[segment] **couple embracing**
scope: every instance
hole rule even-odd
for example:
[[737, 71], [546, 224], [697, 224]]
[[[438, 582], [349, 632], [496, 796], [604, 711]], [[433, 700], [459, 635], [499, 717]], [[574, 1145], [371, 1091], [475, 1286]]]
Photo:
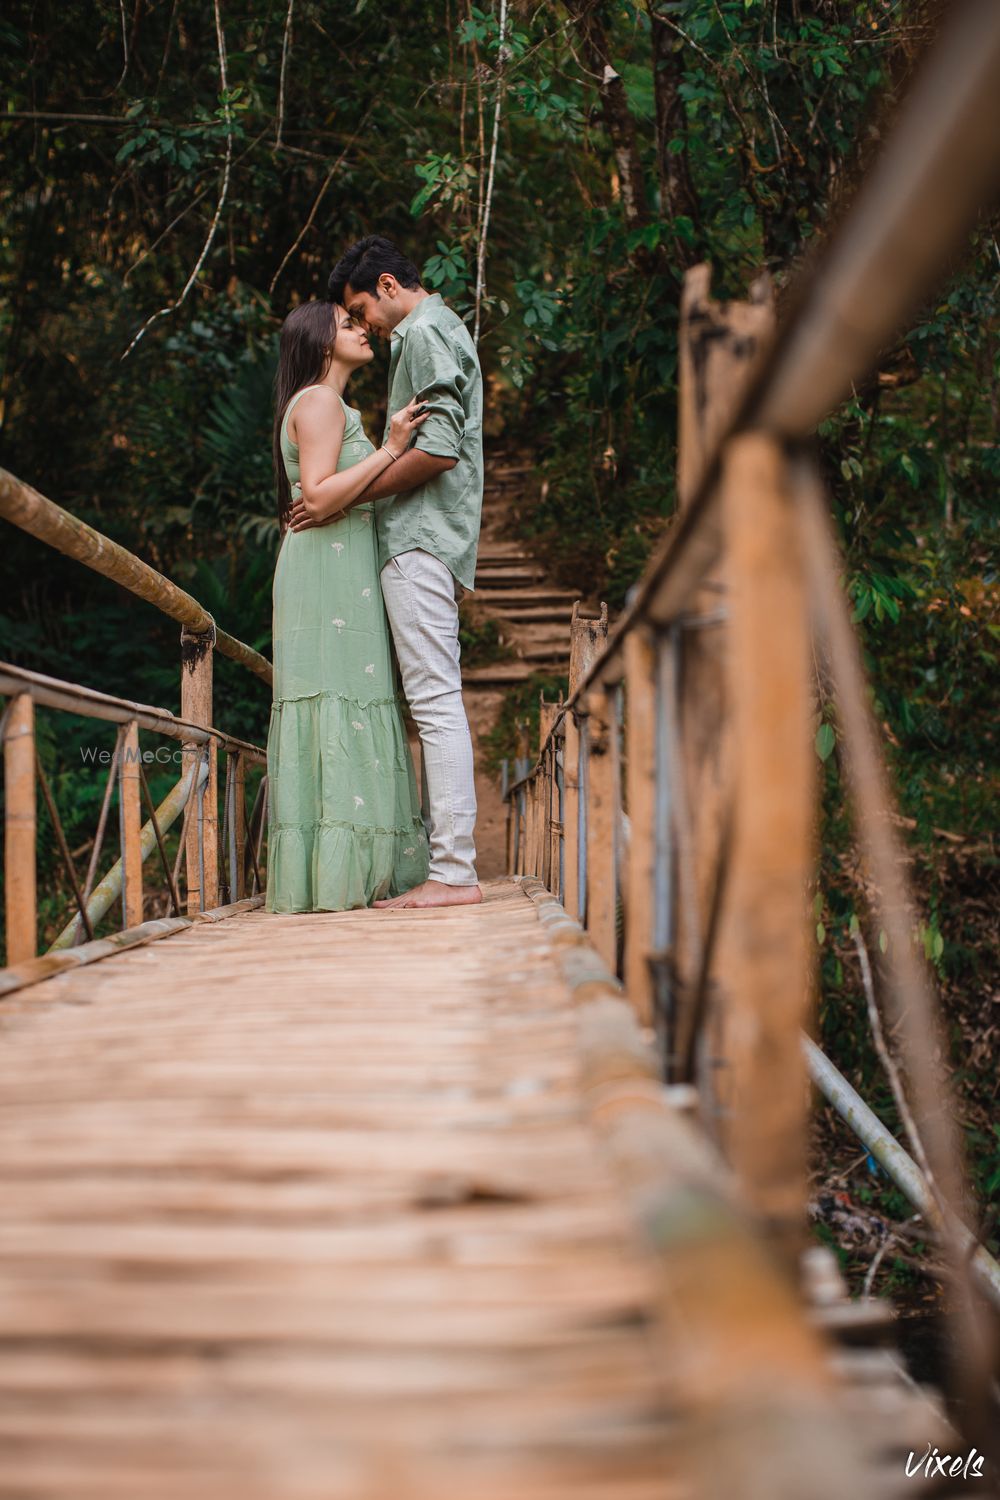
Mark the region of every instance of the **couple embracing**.
[[[370, 905], [418, 907], [473, 903], [482, 899], [475, 870], [473, 749], [461, 693], [457, 600], [474, 582], [483, 488], [481, 373], [474, 344], [461, 318], [421, 285], [416, 267], [387, 239], [372, 235], [348, 249], [329, 278], [329, 299], [297, 306], [281, 326], [273, 448], [281, 539], [273, 586], [273, 699], [267, 745], [269, 845], [265, 910], [276, 912], [342, 910]], [[390, 341], [388, 418], [381, 446], [374, 446], [344, 395], [351, 375], [373, 359], [372, 334]], [[401, 686], [420, 735], [424, 790], [422, 807], [402, 716]]]

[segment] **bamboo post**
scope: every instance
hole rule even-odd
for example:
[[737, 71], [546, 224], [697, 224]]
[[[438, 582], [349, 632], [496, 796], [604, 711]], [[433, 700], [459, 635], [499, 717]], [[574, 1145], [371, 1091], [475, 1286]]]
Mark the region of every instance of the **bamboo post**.
[[562, 724], [557, 727], [553, 740], [550, 753], [551, 779], [551, 809], [549, 851], [549, 869], [550, 873], [549, 888], [556, 896], [561, 896], [561, 856], [563, 831], [562, 816], [561, 758]]
[[625, 701], [625, 681], [621, 678], [612, 685], [607, 695], [610, 717], [611, 747], [612, 825], [612, 855], [615, 945], [615, 972], [618, 979], [622, 976], [625, 866], [629, 845], [625, 814], [624, 766], [625, 762], [624, 731]]
[[235, 882], [235, 888], [230, 897], [230, 901], [238, 901], [244, 898], [246, 891], [244, 872], [245, 856], [245, 828], [243, 812], [246, 794], [246, 768], [242, 752], [236, 751], [232, 763], [233, 793], [233, 812], [230, 837], [233, 847], [233, 862], [235, 867], [231, 872], [230, 879]]
[[571, 916], [579, 917], [578, 845], [579, 829], [579, 760], [580, 744], [579, 725], [575, 710], [569, 709], [564, 720], [563, 759], [563, 888], [562, 903]]
[[624, 878], [625, 901], [624, 980], [626, 991], [640, 1025], [651, 1025], [653, 1017], [653, 991], [648, 959], [653, 947], [653, 923], [655, 840], [655, 654], [650, 631], [638, 626], [627, 634], [624, 646], [626, 682], [626, 799], [630, 828], [630, 842]]
[[[200, 795], [201, 803], [189, 820], [186, 848], [187, 910], [189, 914], [218, 906], [218, 771], [216, 746], [213, 741], [209, 746], [208, 779]], [[214, 629], [199, 636], [186, 628], [182, 630], [181, 717], [200, 726], [211, 728], [213, 701], [213, 662], [215, 633]], [[189, 741], [182, 746], [185, 755], [196, 755], [199, 748]]]
[[613, 751], [612, 709], [609, 690], [601, 686], [588, 694], [589, 724], [589, 762], [586, 877], [587, 883], [586, 915], [588, 935], [603, 960], [614, 973], [616, 967], [616, 889], [614, 852], [615, 840], [615, 784], [616, 758]]
[[540, 838], [541, 842], [538, 874], [548, 889], [552, 890], [552, 841], [554, 762], [551, 750], [547, 743], [559, 711], [559, 703], [549, 703], [540, 694], [539, 756], [541, 765], [540, 778], [541, 783]]
[[4, 818], [4, 850], [6, 962], [9, 967], [35, 958], [37, 953], [36, 796], [34, 706], [30, 693], [19, 693], [11, 697], [3, 718], [4, 780], [5, 813]]
[[537, 876], [537, 816], [538, 810], [537, 787], [537, 778], [533, 777], [527, 784], [525, 790], [525, 864], [524, 873], [531, 876]]
[[598, 656], [602, 654], [607, 644], [608, 636], [608, 607], [602, 602], [599, 618], [581, 616], [579, 610], [580, 601], [575, 601], [571, 621], [570, 656], [568, 679], [569, 695], [573, 695], [586, 677]]
[[[535, 876], [536, 838], [535, 833], [536, 815], [535, 787], [533, 779], [525, 784], [523, 799], [524, 815], [524, 874]], [[529, 774], [533, 765], [532, 746], [529, 736], [528, 723], [522, 726], [522, 774]]]
[[143, 857], [141, 843], [142, 818], [140, 773], [138, 758], [140, 754], [138, 724], [133, 720], [125, 726], [120, 745], [121, 760], [118, 780], [119, 794], [120, 844], [122, 864], [122, 912], [123, 928], [127, 930], [141, 924], [143, 919]]
[[774, 335], [773, 299], [769, 276], [761, 276], [750, 289], [750, 302], [715, 301], [710, 297], [711, 269], [706, 263], [691, 267], [685, 274], [680, 307], [679, 356], [677, 491], [679, 509], [685, 509], [694, 496], [710, 459], [714, 456]]
[[[580, 888], [581, 852], [586, 864], [586, 850], [581, 850], [580, 839], [581, 822], [585, 827], [587, 789], [581, 782], [581, 766], [585, 767], [587, 759], [586, 747], [581, 747], [581, 722], [586, 712], [567, 714], [564, 748], [564, 849], [565, 908], [578, 919], [585, 915], [586, 887]], [[607, 644], [608, 628], [607, 604], [602, 604], [599, 619], [581, 617], [579, 600], [574, 603], [571, 622], [568, 692], [571, 699]]]
[[[706, 994], [715, 995], [705, 969], [705, 949], [722, 864], [733, 749], [727, 690], [728, 609], [727, 578], [721, 561], [708, 571], [683, 611], [675, 644], [674, 698], [666, 724], [676, 873], [670, 961], [672, 988], [671, 1076], [676, 1082], [686, 1079], [686, 1061], [696, 1049]], [[682, 296], [679, 338], [679, 430], [677, 483], [679, 508], [687, 508], [773, 337], [774, 312], [769, 279], [763, 276], [751, 289], [749, 302], [715, 302], [710, 295], [710, 269], [702, 264], [686, 272]]]
[[731, 866], [721, 924], [719, 964], [725, 998], [722, 1034], [726, 1070], [720, 1078], [722, 1142], [750, 1203], [772, 1225], [780, 1245], [792, 1255], [799, 1249], [805, 1200], [808, 1086], [799, 1033], [808, 1019], [810, 984], [808, 886], [814, 867], [815, 758], [810, 739], [810, 664], [807, 596], [800, 538], [785, 457], [772, 439], [752, 433], [732, 440], [724, 452], [721, 484], [728, 584], [732, 610], [727, 689], [732, 712], [734, 798]]

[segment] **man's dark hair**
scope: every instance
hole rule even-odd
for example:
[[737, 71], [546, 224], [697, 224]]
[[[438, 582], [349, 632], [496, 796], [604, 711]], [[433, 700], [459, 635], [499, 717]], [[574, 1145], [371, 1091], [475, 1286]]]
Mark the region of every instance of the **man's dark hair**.
[[417, 267], [400, 252], [392, 242], [383, 236], [370, 235], [353, 244], [336, 264], [329, 278], [329, 296], [332, 301], [342, 304], [345, 286], [349, 283], [354, 291], [373, 293], [377, 296], [377, 281], [382, 274], [391, 274], [403, 288], [414, 289], [422, 287]]

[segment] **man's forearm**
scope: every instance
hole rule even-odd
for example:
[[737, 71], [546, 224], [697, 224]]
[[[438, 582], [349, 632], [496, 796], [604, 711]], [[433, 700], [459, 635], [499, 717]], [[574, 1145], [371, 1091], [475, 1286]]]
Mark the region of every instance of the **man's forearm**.
[[391, 496], [405, 495], [455, 466], [457, 460], [429, 454], [412, 447], [374, 479], [353, 502], [351, 506]]

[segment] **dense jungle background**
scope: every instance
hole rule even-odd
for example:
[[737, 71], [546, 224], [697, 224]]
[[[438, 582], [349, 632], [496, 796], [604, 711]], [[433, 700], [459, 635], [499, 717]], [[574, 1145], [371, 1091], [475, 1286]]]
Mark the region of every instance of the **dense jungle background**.
[[[226, 629], [267, 653], [277, 532], [270, 475], [270, 395], [278, 323], [298, 300], [324, 294], [329, 268], [348, 241], [377, 229], [398, 240], [460, 313], [480, 322], [492, 441], [532, 455], [540, 481], [526, 490], [519, 524], [558, 578], [620, 605], [673, 513], [678, 294], [685, 267], [709, 259], [716, 296], [738, 296], [766, 268], [779, 298], [846, 201], [935, 25], [937, 7], [889, 0], [575, 0], [504, 4], [291, 0], [10, 0], [0, 24], [3, 113], [0, 117], [0, 463], [188, 587]], [[845, 580], [860, 624], [923, 907], [915, 932], [940, 980], [973, 1175], [984, 1206], [1000, 1188], [1000, 1131], [995, 1116], [1000, 989], [997, 958], [996, 705], [1000, 627], [996, 588], [1000, 394], [997, 220], [987, 215], [943, 290], [819, 436], [849, 566]], [[1, 654], [16, 664], [178, 710], [178, 628], [8, 525], [0, 549]], [[841, 794], [836, 715], [826, 704], [815, 742], [825, 775], [822, 867], [815, 902], [823, 1042], [893, 1129], [899, 1124], [868, 1035], [856, 935], [862, 932], [877, 967], [880, 933], [869, 931]], [[917, 1302], [936, 1287], [905, 1201], [823, 1110], [816, 1141], [831, 1163], [815, 1191], [816, 1226], [856, 1277], [890, 1236], [874, 1286]], [[107, 727], [42, 710], [39, 746], [74, 852], [89, 853], [104, 781], [80, 759], [80, 744], [112, 745]], [[218, 662], [216, 722], [262, 744], [270, 705], [255, 678]], [[40, 856], [47, 942], [66, 918], [68, 888], [44, 809]], [[351, 392], [376, 423], [385, 375], [380, 361]], [[176, 773], [153, 767], [150, 782], [158, 800]]]

